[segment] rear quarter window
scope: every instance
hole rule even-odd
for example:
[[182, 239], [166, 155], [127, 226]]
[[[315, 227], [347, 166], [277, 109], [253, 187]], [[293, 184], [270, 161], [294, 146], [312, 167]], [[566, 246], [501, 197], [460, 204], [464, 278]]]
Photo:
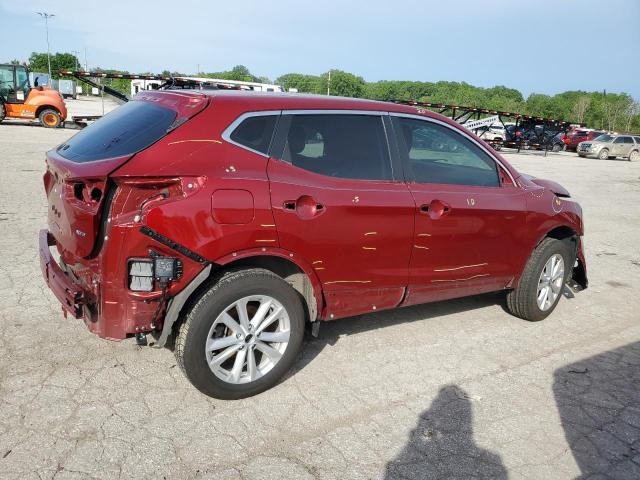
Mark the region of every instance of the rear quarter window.
[[114, 110], [80, 132], [64, 143], [57, 147], [57, 152], [65, 158], [78, 163], [82, 163], [134, 154], [146, 148], [166, 135], [176, 119], [177, 113], [170, 109], [154, 104], [142, 101], [131, 101]]
[[231, 142], [248, 149], [254, 151], [264, 154], [268, 154], [269, 149], [278, 116], [276, 115], [253, 115], [245, 119], [233, 130], [229, 136]]

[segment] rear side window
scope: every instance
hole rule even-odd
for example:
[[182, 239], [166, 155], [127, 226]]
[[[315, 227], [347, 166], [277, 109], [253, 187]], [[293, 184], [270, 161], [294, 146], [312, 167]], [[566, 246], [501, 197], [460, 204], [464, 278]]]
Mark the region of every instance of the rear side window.
[[340, 178], [363, 180], [392, 180], [392, 174], [388, 147], [382, 119], [379, 115], [337, 114], [302, 114], [300, 115], [285, 115], [285, 118], [290, 118], [290, 125], [284, 148], [283, 159], [295, 166], [322, 175]]
[[623, 137], [624, 139], [624, 143], [627, 144], [632, 144], [634, 143], [632, 137]]
[[273, 135], [277, 119], [277, 115], [258, 115], [249, 117], [244, 120], [234, 129], [229, 138], [232, 142], [249, 149], [267, 155]]
[[428, 121], [404, 118], [399, 118], [398, 122], [400, 135], [399, 144], [416, 182], [421, 183], [448, 184], [496, 187], [500, 185], [499, 178], [495, 161], [475, 144], [461, 134], [447, 127]]
[[83, 130], [58, 147], [57, 152], [65, 158], [80, 163], [135, 154], [151, 145], [166, 135], [177, 116], [176, 111], [143, 101], [131, 101], [114, 110]]

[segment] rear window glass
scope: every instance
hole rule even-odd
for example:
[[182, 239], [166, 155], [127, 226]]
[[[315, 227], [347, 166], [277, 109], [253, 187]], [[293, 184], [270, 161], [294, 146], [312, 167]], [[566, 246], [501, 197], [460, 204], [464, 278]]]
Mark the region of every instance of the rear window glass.
[[277, 119], [277, 115], [260, 115], [256, 116], [252, 116], [246, 119], [231, 133], [230, 138], [232, 141], [247, 148], [265, 154], [269, 153], [268, 152]]
[[164, 136], [172, 125], [177, 115], [175, 111], [150, 103], [142, 101], [131, 101], [116, 109], [86, 128], [58, 147], [57, 152], [66, 159], [81, 163], [134, 154], [146, 148]]

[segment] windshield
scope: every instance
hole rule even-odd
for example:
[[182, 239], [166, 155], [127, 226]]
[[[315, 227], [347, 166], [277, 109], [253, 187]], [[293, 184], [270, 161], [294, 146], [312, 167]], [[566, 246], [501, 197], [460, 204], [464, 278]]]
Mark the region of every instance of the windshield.
[[102, 118], [86, 128], [58, 147], [57, 152], [66, 159], [80, 163], [135, 154], [154, 143], [165, 135], [177, 116], [176, 111], [143, 101], [131, 101], [117, 108]]
[[603, 142], [609, 142], [614, 138], [610, 135], [606, 134], [602, 134], [594, 139], [594, 141]]

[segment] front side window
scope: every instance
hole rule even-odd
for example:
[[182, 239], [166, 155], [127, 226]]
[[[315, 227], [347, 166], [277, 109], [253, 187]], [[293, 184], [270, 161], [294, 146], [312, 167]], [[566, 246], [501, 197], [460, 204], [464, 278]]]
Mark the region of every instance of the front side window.
[[250, 149], [264, 154], [268, 153], [278, 115], [259, 115], [257, 116], [250, 116], [240, 123], [236, 129], [231, 133], [230, 138], [233, 142]]
[[290, 121], [282, 158], [293, 165], [315, 173], [332, 177], [365, 180], [392, 180], [392, 175], [389, 153], [382, 118], [377, 115], [337, 114], [311, 114], [285, 115]]
[[399, 144], [416, 182], [421, 183], [448, 184], [495, 187], [500, 185], [496, 163], [493, 159], [470, 140], [459, 133], [447, 127], [432, 122], [414, 119], [399, 118], [398, 122], [400, 133]]

